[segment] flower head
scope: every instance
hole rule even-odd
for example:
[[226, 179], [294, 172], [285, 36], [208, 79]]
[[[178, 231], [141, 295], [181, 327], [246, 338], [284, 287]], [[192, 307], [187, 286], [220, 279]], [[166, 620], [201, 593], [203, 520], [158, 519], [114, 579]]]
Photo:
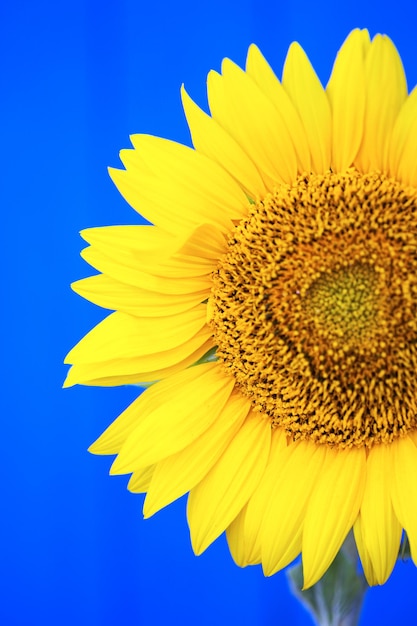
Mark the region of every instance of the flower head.
[[182, 98], [195, 149], [144, 134], [131, 137], [134, 148], [120, 153], [125, 169], [109, 171], [121, 194], [154, 226], [117, 226], [85, 230], [83, 236], [90, 245], [82, 255], [100, 274], [75, 283], [74, 289], [92, 302], [115, 311], [83, 338], [66, 359], [72, 366], [65, 384], [108, 385], [153, 383], [90, 447], [96, 454], [117, 454], [111, 473], [130, 473], [129, 490], [147, 493], [143, 511], [147, 517], [189, 491], [187, 514], [194, 551], [201, 554], [225, 529], [232, 556], [240, 566], [261, 563], [266, 575], [272, 575], [302, 553], [305, 587], [314, 584], [328, 568], [352, 527], [369, 584], [381, 584], [389, 577], [397, 557], [403, 529], [408, 533], [413, 559], [417, 559], [417, 163], [417, 90], [408, 95], [401, 61], [390, 39], [379, 34], [371, 41], [367, 31], [354, 30], [338, 53], [328, 85], [324, 90], [300, 45], [290, 46], [280, 82], [255, 45], [249, 48], [245, 72], [226, 58], [221, 72], [208, 74], [209, 116], [182, 90]]

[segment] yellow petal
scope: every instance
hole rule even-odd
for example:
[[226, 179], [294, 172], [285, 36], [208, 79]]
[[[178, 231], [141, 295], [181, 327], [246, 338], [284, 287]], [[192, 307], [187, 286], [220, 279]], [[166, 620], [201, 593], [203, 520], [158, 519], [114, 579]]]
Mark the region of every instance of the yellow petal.
[[145, 493], [148, 489], [155, 469], [155, 465], [151, 465], [141, 470], [134, 472], [129, 480], [128, 485], [128, 490], [134, 493]]
[[[173, 276], [177, 278], [185, 276], [199, 276], [212, 272], [219, 257], [225, 251], [225, 238], [216, 228], [210, 225], [202, 225], [189, 232], [186, 238], [172, 237], [173, 241], [168, 241], [165, 251], [161, 246], [142, 245], [142, 240], [148, 238], [142, 234], [143, 230], [138, 232], [138, 242], [123, 241], [122, 237], [112, 237], [113, 227], [105, 227], [83, 231], [81, 235], [90, 242], [94, 250], [100, 251], [107, 256], [116, 261], [132, 268], [140, 268], [144, 271], [157, 276]], [[156, 227], [142, 227], [147, 229], [150, 234], [161, 230]], [[195, 254], [190, 256], [187, 250], [191, 246]], [[156, 237], [148, 237], [150, 239], [155, 241]], [[120, 230], [124, 227], [116, 227]]]
[[[265, 176], [276, 183], [286, 182], [291, 183], [295, 180], [297, 171], [296, 157], [292, 143], [290, 132], [273, 105], [248, 75], [228, 59], [224, 59], [222, 66], [222, 77], [216, 78], [216, 74], [211, 72], [208, 77], [208, 93], [210, 109], [214, 118], [225, 128], [251, 157], [256, 164], [265, 181]], [[231, 111], [228, 119], [221, 108], [223, 100], [227, 102], [226, 111]], [[218, 83], [224, 91], [223, 99], [218, 88]]]
[[291, 139], [297, 158], [298, 169], [299, 173], [311, 171], [311, 161], [308, 143], [305, 131], [302, 123], [297, 111], [285, 90], [258, 48], [253, 44], [249, 47], [246, 65], [246, 72], [274, 105], [286, 128], [290, 129]]
[[81, 231], [81, 236], [97, 250], [114, 260], [133, 268], [139, 268], [151, 274], [164, 277], [173, 274], [177, 278], [184, 276], [192, 276], [212, 272], [220, 256], [226, 251], [226, 240], [223, 234], [215, 227], [209, 224], [202, 224], [183, 237], [169, 235], [156, 226], [119, 226], [92, 228]]
[[205, 215], [206, 218], [198, 221], [215, 225], [224, 223], [224, 216], [227, 215], [228, 219], [240, 219], [246, 215], [248, 205], [245, 195], [239, 186], [223, 167], [204, 155], [188, 147], [178, 143], [150, 135], [132, 135], [131, 140], [136, 150], [140, 152], [146, 163], [152, 171], [165, 181], [171, 181], [185, 191], [189, 195], [195, 190], [207, 198], [207, 204], [195, 208], [200, 215]]
[[275, 482], [270, 484], [269, 503], [263, 515], [261, 531], [261, 542], [262, 562], [264, 573], [268, 576], [273, 574], [287, 565], [298, 556], [301, 550], [301, 542], [303, 525], [311, 495], [316, 487], [316, 483], [321, 471], [325, 456], [325, 449], [314, 444], [304, 441], [300, 441], [282, 450], [275, 460]]
[[372, 569], [376, 583], [382, 585], [388, 579], [394, 567], [398, 554], [401, 539], [402, 529], [394, 513], [391, 501], [390, 487], [392, 471], [392, 460], [385, 445], [372, 447], [367, 459], [367, 474], [363, 501], [361, 506], [362, 534], [363, 540], [372, 563]]
[[172, 349], [149, 355], [120, 359], [114, 359], [98, 363], [83, 363], [73, 365], [69, 371], [63, 387], [69, 387], [76, 384], [96, 386], [109, 386], [148, 383], [160, 380], [185, 369], [194, 364], [214, 347], [209, 327], [205, 327], [183, 344]]
[[399, 114], [393, 130], [390, 149], [389, 160], [389, 166], [390, 174], [405, 184], [417, 187], [417, 164], [416, 153], [417, 131], [417, 88], [415, 88], [404, 103]]
[[336, 58], [330, 79], [326, 89], [330, 103], [332, 115], [332, 171], [342, 172], [352, 165], [361, 144], [363, 132], [366, 87], [365, 80], [365, 56], [370, 44], [368, 31], [356, 29], [348, 37], [342, 46]]
[[417, 445], [417, 432], [413, 431], [409, 432], [409, 437], [416, 447]]
[[215, 227], [209, 224], [205, 224], [196, 228], [186, 240], [182, 242], [178, 249], [178, 253], [173, 258], [181, 260], [189, 263], [193, 262], [193, 256], [200, 261], [206, 259], [214, 260], [217, 265], [219, 259], [227, 250], [227, 238]]
[[197, 106], [182, 86], [181, 93], [183, 105], [195, 149], [218, 163], [226, 169], [232, 177], [236, 179], [252, 199], [264, 196], [267, 190], [255, 164], [244, 150], [220, 124]]
[[101, 274], [74, 282], [71, 286], [74, 291], [86, 299], [101, 307], [122, 312], [137, 317], [164, 317], [179, 314], [193, 308], [207, 298], [207, 292], [200, 292], [188, 294], [163, 294], [146, 290], [120, 282], [108, 276]]
[[293, 43], [289, 49], [284, 66], [282, 82], [285, 89], [297, 109], [303, 124], [308, 140], [312, 162], [312, 168], [315, 173], [324, 173], [329, 169], [331, 152], [331, 115], [329, 102], [326, 94], [306, 54], [298, 43]]
[[130, 226], [109, 226], [84, 229], [80, 233], [84, 240], [106, 254], [124, 259], [128, 262], [140, 263], [147, 262], [161, 262], [161, 257], [169, 258], [182, 245], [182, 239], [164, 231], [158, 227], [146, 225]]
[[149, 221], [168, 232], [183, 237], [199, 224], [198, 214], [182, 211], [178, 198], [170, 200], [155, 191], [160, 181], [154, 174], [141, 171], [141, 175], [131, 166], [126, 170], [108, 167], [108, 172], [114, 184], [120, 193], [130, 206]]
[[250, 409], [250, 401], [239, 393], [233, 393], [217, 418], [205, 432], [184, 449], [158, 463], [144, 503], [144, 516], [148, 517], [192, 489], [209, 471], [219, 458], [241, 426]]
[[336, 451], [329, 448], [326, 452], [326, 457], [320, 474], [314, 487], [308, 507], [304, 523], [302, 552], [303, 556], [304, 588], [308, 588], [317, 582], [328, 568], [335, 557], [358, 515], [362, 499], [366, 473], [366, 455], [364, 450], [352, 448], [347, 450]]
[[259, 161], [259, 150], [253, 148], [251, 144], [245, 145], [241, 140], [240, 136], [235, 127], [236, 112], [233, 104], [230, 100], [228, 90], [225, 89], [225, 83], [223, 77], [215, 71], [211, 71], [208, 75], [207, 80], [207, 92], [211, 116], [227, 134], [231, 136], [234, 140], [256, 165], [258, 171], [262, 178], [263, 186], [266, 191], [272, 190], [276, 184], [276, 181], [270, 177], [264, 172], [261, 169]]
[[410, 543], [411, 555], [415, 564], [417, 564], [417, 482], [416, 478], [417, 474], [417, 449], [412, 440], [407, 436], [392, 443], [388, 450], [390, 457], [389, 466], [392, 472], [392, 500], [395, 513], [401, 525], [406, 531]]
[[[195, 373], [182, 370], [172, 375], [169, 380], [157, 383], [152, 386], [145, 391], [134, 401], [128, 407], [102, 434], [90, 447], [89, 451], [94, 454], [117, 454], [120, 450], [127, 438], [137, 425], [139, 417], [146, 415], [153, 411], [155, 407], [165, 401], [167, 390], [172, 394], [175, 390], [172, 386], [172, 381], [174, 381], [174, 385], [183, 381], [188, 381], [191, 375], [192, 380]], [[204, 371], [200, 370], [197, 373]]]
[[268, 459], [271, 435], [271, 428], [268, 420], [256, 414], [251, 414], [241, 428], [223, 454], [203, 480], [191, 491], [188, 499], [187, 514], [190, 529], [192, 545], [195, 553], [200, 554], [229, 526], [244, 506], [254, 491], [264, 471]]
[[[111, 473], [128, 473], [155, 463], [185, 448], [201, 435], [216, 419], [230, 397], [234, 384], [234, 378], [225, 376], [218, 364], [205, 364], [193, 367], [157, 383], [140, 396], [135, 407], [137, 422], [134, 429], [127, 437], [111, 469]], [[151, 400], [146, 395], [153, 391]]]
[[359, 514], [356, 520], [353, 528], [355, 540], [359, 555], [362, 565], [365, 577], [369, 585], [373, 586], [378, 584], [368, 550], [366, 545], [363, 539], [362, 524], [361, 514]]
[[[205, 224], [196, 228], [188, 234], [186, 238], [182, 237], [167, 236], [162, 230], [154, 226], [145, 226], [139, 227], [125, 226], [106, 227], [87, 229], [81, 232], [84, 239], [92, 245], [94, 249], [100, 251], [108, 257], [133, 268], [140, 268], [144, 271], [157, 276], [198, 276], [212, 272], [219, 257], [225, 250], [225, 238], [213, 225]], [[190, 247], [193, 252], [186, 252]]]
[[119, 155], [127, 170], [109, 169], [110, 175], [121, 193], [130, 204], [150, 221], [168, 232], [176, 233], [182, 236], [186, 233], [202, 223], [214, 224], [224, 232], [230, 230], [232, 219], [240, 219], [246, 215], [248, 204], [246, 196], [234, 179], [219, 165], [201, 153], [175, 142], [147, 135], [133, 135], [131, 140], [136, 150], [125, 150]]
[[129, 435], [135, 429], [138, 419], [138, 415], [149, 413], [152, 409], [154, 402], [160, 400], [160, 393], [158, 383], [145, 391], [124, 410], [118, 417], [101, 435], [89, 448], [89, 452], [99, 455], [104, 455], [117, 454], [120, 450], [123, 444]]
[[365, 66], [366, 100], [363, 139], [355, 163], [359, 170], [363, 172], [374, 170], [388, 172], [388, 153], [393, 127], [401, 107], [407, 96], [407, 88], [405, 76], [401, 60], [393, 43], [387, 36], [377, 35], [373, 40], [366, 57]]
[[201, 304], [189, 310], [177, 315], [158, 318], [140, 318], [120, 312], [112, 313], [90, 331], [67, 355], [64, 363], [85, 363], [98, 362], [149, 355], [175, 348], [195, 336], [203, 327], [206, 321], [206, 306]]
[[[273, 429], [271, 436], [271, 443], [270, 454], [265, 471], [257, 487], [247, 504], [227, 532], [227, 536], [232, 555], [235, 560], [241, 567], [261, 562], [261, 536], [260, 529], [262, 525], [265, 512], [269, 505], [271, 493], [275, 486], [281, 465], [290, 453], [287, 449], [287, 444], [285, 431], [278, 429]], [[240, 533], [242, 537], [237, 537], [235, 533]]]
[[187, 261], [183, 262], [174, 269], [171, 267], [171, 276], [165, 276], [162, 269], [160, 275], [154, 275], [143, 269], [133, 260], [121, 259], [116, 255], [112, 257], [102, 252], [94, 246], [83, 249], [81, 255], [84, 260], [97, 270], [121, 282], [154, 292], [169, 294], [188, 294], [211, 289], [212, 283], [210, 272], [211, 266], [207, 266], [196, 272], [192, 271], [192, 265]]
[[245, 567], [251, 564], [260, 563], [260, 552], [258, 561], [250, 561], [248, 558], [248, 550], [245, 538], [245, 520], [247, 507], [247, 503], [240, 512], [227, 528], [226, 531], [226, 537], [231, 555], [236, 564], [240, 567]]

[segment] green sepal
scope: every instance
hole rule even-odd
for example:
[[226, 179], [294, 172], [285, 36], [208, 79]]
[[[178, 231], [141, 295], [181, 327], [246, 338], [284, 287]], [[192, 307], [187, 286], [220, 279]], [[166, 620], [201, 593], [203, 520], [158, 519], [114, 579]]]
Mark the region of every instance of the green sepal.
[[[216, 353], [217, 347], [213, 347], [208, 351], [197, 361], [188, 367], [194, 367], [194, 366], [206, 363], [215, 362], [217, 361]], [[158, 382], [158, 380], [154, 380], [156, 381], [146, 382], [134, 383], [133, 386], [137, 386], [146, 389]]]
[[217, 346], [212, 348], [202, 356], [199, 360], [194, 363], [191, 367], [202, 364], [207, 363], [216, 362], [218, 359], [216, 355]]
[[135, 386], [140, 387], [146, 389], [150, 387], [156, 383], [160, 381], [156, 380], [155, 381], [145, 382], [136, 383], [132, 383], [132, 386]]

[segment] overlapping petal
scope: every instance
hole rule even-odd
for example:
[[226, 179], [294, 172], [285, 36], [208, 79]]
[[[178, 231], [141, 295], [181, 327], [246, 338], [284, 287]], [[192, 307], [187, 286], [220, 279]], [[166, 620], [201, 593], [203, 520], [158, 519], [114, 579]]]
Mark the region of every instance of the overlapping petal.
[[[237, 564], [243, 567], [261, 562], [261, 535], [260, 530], [263, 523], [265, 511], [269, 505], [271, 493], [280, 475], [280, 468], [288, 458], [287, 440], [285, 432], [280, 429], [273, 429], [271, 436], [270, 454], [266, 468], [257, 488], [243, 509], [227, 529], [227, 540], [233, 557]], [[271, 537], [267, 537], [268, 542]]]
[[370, 41], [368, 31], [355, 30], [350, 34], [338, 53], [326, 91], [329, 99], [332, 115], [332, 131], [331, 140], [332, 150], [331, 163], [333, 171], [340, 172], [345, 170], [352, 165], [361, 144], [364, 130], [364, 123], [366, 96], [365, 58], [370, 46]]
[[270, 100], [274, 105], [277, 112], [280, 117], [285, 128], [290, 129], [290, 135], [294, 150], [296, 154], [299, 173], [307, 172], [311, 170], [311, 158], [306, 133], [298, 113], [290, 98], [257, 46], [253, 45], [249, 47], [246, 64], [246, 72], [256, 83], [258, 87]]
[[252, 199], [260, 198], [266, 193], [267, 189], [255, 163], [251, 157], [233, 137], [212, 117], [207, 114], [194, 103], [183, 87], [181, 91], [182, 101], [194, 146], [197, 151], [207, 156], [218, 163], [235, 178]]
[[373, 567], [369, 552], [363, 538], [362, 523], [362, 518], [360, 513], [355, 522], [353, 529], [355, 542], [367, 582], [371, 586], [378, 584]]
[[173, 276], [164, 276], [160, 264], [150, 269], [161, 273], [155, 274], [148, 271], [148, 267], [142, 268], [129, 261], [120, 259], [116, 256], [112, 257], [95, 247], [89, 246], [82, 251], [81, 256], [95, 269], [120, 282], [135, 286], [150, 291], [166, 294], [187, 294], [204, 291], [209, 292], [212, 283], [208, 263], [198, 269], [186, 260], [177, 259], [177, 273]]
[[390, 460], [390, 467], [392, 471], [392, 501], [395, 514], [399, 521], [401, 526], [406, 531], [410, 544], [411, 553], [414, 563], [417, 564], [417, 483], [416, 479], [417, 473], [417, 447], [409, 436], [392, 443], [390, 447], [387, 451], [387, 455]]
[[294, 182], [297, 171], [296, 155], [291, 138], [290, 131], [272, 103], [259, 88], [252, 78], [228, 59], [224, 59], [222, 66], [222, 76], [212, 71], [208, 77], [208, 95], [210, 110], [213, 118], [242, 146], [246, 153], [251, 155], [271, 191], [274, 184], [285, 182], [290, 183]]
[[265, 574], [270, 575], [289, 564], [301, 552], [304, 525], [310, 501], [322, 471], [326, 450], [311, 443], [302, 441], [298, 443], [290, 445], [277, 456], [275, 463], [274, 482], [270, 485], [268, 505], [264, 513], [261, 529], [261, 545], [262, 563]]
[[148, 490], [144, 505], [144, 513], [145, 517], [152, 515], [158, 510], [181, 496], [192, 489], [199, 482], [203, 479], [220, 457], [224, 451], [228, 447], [241, 426], [250, 409], [250, 402], [239, 393], [233, 393], [211, 426], [199, 437], [194, 440], [184, 449], [158, 463]]
[[185, 337], [192, 337], [205, 326], [206, 316], [206, 308], [203, 304], [175, 316], [156, 318], [139, 318], [120, 312], [113, 313], [103, 320], [80, 341], [68, 354], [66, 358], [66, 363], [89, 363], [93, 354], [96, 362], [125, 358], [133, 358], [138, 355], [145, 356], [171, 349], [182, 343]]
[[402, 528], [394, 512], [391, 499], [391, 486], [392, 464], [387, 446], [375, 446], [369, 453], [366, 466], [366, 482], [361, 509], [361, 532], [364, 545], [372, 567], [369, 568], [366, 556], [363, 564], [366, 575], [377, 584], [383, 584], [391, 574], [398, 555], [402, 532]]
[[171, 233], [183, 236], [203, 223], [213, 224], [225, 232], [229, 232], [232, 219], [240, 219], [245, 216], [248, 204], [246, 196], [233, 178], [219, 165], [201, 153], [178, 143], [147, 135], [133, 135], [131, 140], [136, 150], [123, 150], [120, 155], [126, 170], [110, 168], [109, 173], [120, 192], [133, 208], [143, 215], [152, 223]]
[[331, 154], [331, 114], [330, 105], [326, 94], [306, 54], [299, 44], [293, 43], [289, 48], [283, 71], [282, 84], [298, 111], [304, 127], [308, 142], [311, 156], [312, 170], [317, 173], [324, 173], [330, 168]]
[[152, 318], [157, 317], [164, 317], [179, 314], [193, 308], [206, 299], [207, 295], [206, 291], [173, 295], [151, 291], [123, 283], [103, 274], [99, 274], [76, 282], [71, 285], [74, 291], [88, 300], [104, 308], [118, 311], [138, 317]]
[[407, 96], [407, 88], [405, 76], [401, 60], [395, 47], [391, 40], [387, 36], [377, 35], [373, 40], [366, 55], [365, 70], [366, 100], [362, 142], [358, 154], [355, 159], [355, 164], [361, 172], [376, 171], [388, 172], [389, 154], [389, 148], [393, 127], [400, 110]]
[[389, 173], [405, 184], [417, 187], [417, 161], [415, 153], [417, 138], [417, 88], [416, 87], [405, 101], [399, 113], [393, 129], [389, 154]]
[[175, 315], [151, 318], [141, 318], [117, 311], [106, 318], [95, 327], [68, 353], [65, 362], [73, 364], [73, 368], [69, 371], [65, 385], [80, 384], [121, 384], [147, 382], [160, 379], [165, 369], [191, 365], [190, 357], [196, 361], [212, 347], [211, 333], [206, 324], [206, 308], [203, 303]]
[[326, 457], [310, 498], [304, 523], [302, 545], [304, 580], [304, 588], [309, 587], [319, 580], [331, 563], [342, 545], [348, 533], [351, 529], [358, 515], [362, 501], [366, 474], [366, 450], [353, 448], [337, 451], [330, 448], [326, 452]]
[[271, 436], [271, 430], [268, 420], [261, 416], [254, 414], [249, 416], [220, 458], [201, 482], [191, 490], [188, 500], [187, 515], [193, 548], [196, 554], [200, 554], [226, 529], [241, 510], [256, 488], [262, 475], [268, 460]]
[[128, 415], [122, 414], [113, 428], [109, 429], [93, 446], [96, 450], [108, 445], [109, 438], [115, 446], [114, 437], [119, 437], [123, 431], [123, 442], [112, 467], [112, 473], [130, 473], [154, 464], [183, 449], [189, 445], [211, 426], [228, 401], [234, 386], [234, 380], [221, 375], [215, 364], [205, 364], [190, 368], [157, 383], [141, 395], [127, 410]]
[[130, 480], [129, 478], [128, 487], [129, 491], [136, 493], [146, 493], [149, 488], [153, 474], [155, 469], [155, 465], [152, 465], [132, 473]]
[[210, 331], [206, 325], [192, 337], [183, 339], [184, 342], [169, 350], [158, 351], [151, 355], [137, 356], [131, 358], [115, 359], [100, 362], [82, 363], [74, 363], [68, 373], [64, 386], [69, 387], [76, 384], [95, 386], [110, 386], [132, 384], [151, 383], [172, 375], [189, 367], [198, 361], [214, 347], [212, 336]]

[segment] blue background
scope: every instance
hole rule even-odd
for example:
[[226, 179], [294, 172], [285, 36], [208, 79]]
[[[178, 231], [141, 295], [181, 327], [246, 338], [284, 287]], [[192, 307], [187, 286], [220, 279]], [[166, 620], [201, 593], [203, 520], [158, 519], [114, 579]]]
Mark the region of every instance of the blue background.
[[[90, 456], [85, 449], [136, 395], [135, 389], [60, 388], [66, 371], [61, 362], [69, 348], [101, 318], [104, 312], [71, 293], [69, 282], [89, 274], [88, 266], [78, 257], [82, 244], [77, 231], [90, 226], [140, 222], [118, 194], [107, 175], [107, 165], [118, 166], [118, 150], [129, 145], [128, 135], [135, 132], [151, 133], [188, 143], [189, 139], [178, 92], [182, 81], [198, 103], [205, 105], [205, 77], [210, 68], [218, 69], [224, 55], [243, 65], [248, 44], [256, 42], [279, 74], [289, 43], [296, 38], [305, 48], [323, 81], [327, 80], [336, 51], [351, 28], [368, 26], [372, 34], [385, 31], [393, 38], [403, 58], [411, 88], [417, 81], [417, 12], [415, 2], [275, 2], [271, 0], [194, 2], [74, 1], [2, 3], [0, 11], [1, 106], [1, 256], [2, 376], [1, 411], [0, 624], [7, 626], [57, 625], [100, 626], [156, 626], [164, 624], [238, 625], [311, 624], [309, 617], [290, 595], [284, 572], [265, 580], [259, 568], [239, 569], [232, 563], [223, 536], [199, 559], [192, 555], [186, 526], [184, 498], [146, 522], [141, 515], [142, 497], [127, 493], [125, 477], [107, 477], [110, 458]], [[414, 623], [416, 571], [410, 562], [398, 565], [389, 583], [368, 593], [361, 624], [387, 626], [395, 622]]]

